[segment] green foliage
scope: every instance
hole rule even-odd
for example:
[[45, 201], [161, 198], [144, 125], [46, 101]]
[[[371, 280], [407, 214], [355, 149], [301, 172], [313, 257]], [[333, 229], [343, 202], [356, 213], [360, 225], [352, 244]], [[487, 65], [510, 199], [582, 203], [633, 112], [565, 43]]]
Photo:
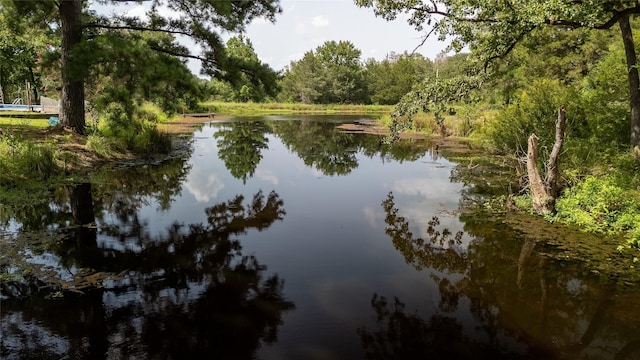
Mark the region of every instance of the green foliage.
[[[130, 104], [123, 104], [115, 102], [110, 102], [100, 119], [95, 131], [95, 137], [91, 137], [89, 143], [97, 152], [108, 151], [111, 145], [120, 150], [130, 150], [135, 152], [144, 154], [155, 153], [167, 153], [171, 151], [171, 140], [168, 134], [161, 133], [157, 128], [158, 120], [165, 116], [158, 112], [156, 107], [151, 106], [137, 107]], [[101, 136], [110, 137], [114, 139], [113, 141], [107, 141], [99, 140]]]
[[174, 57], [154, 50], [159, 46], [170, 46], [175, 39], [171, 36], [163, 34], [116, 33], [99, 36], [94, 39], [79, 46], [78, 51], [92, 56], [85, 60], [89, 67], [87, 86], [87, 95], [96, 111], [100, 112], [112, 102], [119, 102], [128, 107], [127, 112], [133, 111], [133, 106], [152, 102], [163, 111], [170, 114], [197, 107], [198, 102], [204, 99], [204, 85], [189, 71], [184, 62]]
[[[43, 74], [50, 69], [44, 69], [44, 64], [50, 62], [50, 52], [48, 44], [54, 43], [52, 32], [44, 30], [39, 27], [33, 26], [27, 21], [18, 17], [12, 8], [0, 5], [0, 84], [5, 102], [9, 103], [18, 98], [22, 98], [26, 104], [26, 96], [31, 96], [33, 103], [38, 103], [40, 91], [44, 84]], [[30, 82], [33, 90], [31, 94], [26, 94], [25, 87], [25, 81]]]
[[241, 35], [229, 39], [226, 44], [226, 51], [229, 58], [229, 67], [233, 67], [233, 69], [228, 69], [223, 79], [212, 79], [211, 84], [214, 90], [214, 95], [216, 99], [220, 99], [224, 101], [257, 102], [262, 102], [274, 97], [278, 90], [277, 81], [278, 75], [269, 65], [262, 62], [257, 55], [250, 40]]
[[609, 51], [603, 59], [595, 64], [587, 76], [583, 79], [582, 86], [583, 101], [587, 119], [588, 130], [590, 135], [597, 138], [598, 143], [603, 145], [597, 149], [603, 152], [606, 148], [617, 150], [629, 144], [629, 131], [628, 127], [629, 109], [628, 99], [630, 94], [626, 78], [627, 68], [625, 64], [625, 56], [621, 43], [616, 42], [610, 46]]
[[41, 144], [26, 140], [24, 140], [12, 133], [0, 134], [0, 184], [4, 186], [9, 185], [15, 185], [21, 181], [28, 178], [35, 178], [43, 180], [47, 180], [60, 172], [60, 168], [57, 163], [57, 152], [54, 143], [47, 143]]
[[413, 90], [404, 96], [395, 107], [392, 113], [392, 122], [390, 127], [393, 139], [397, 139], [400, 132], [408, 129], [412, 129], [414, 125], [414, 120], [420, 112], [432, 112], [436, 126], [442, 135], [446, 135], [447, 131], [445, 124], [446, 114], [452, 111], [450, 105], [455, 102], [469, 99], [469, 94], [480, 87], [484, 80], [484, 75], [472, 75], [463, 74], [450, 78], [442, 79], [438, 77], [428, 78], [421, 83], [415, 86]]
[[308, 51], [301, 60], [292, 62], [290, 66], [285, 72], [281, 83], [282, 91], [279, 100], [318, 104], [326, 104], [335, 103], [340, 104], [367, 103], [367, 86], [364, 69], [360, 62], [361, 51], [348, 41], [327, 41], [313, 51]]
[[241, 103], [219, 102], [205, 102], [202, 106], [225, 115], [254, 115], [267, 114], [271, 115], [278, 114], [356, 114], [360, 115], [365, 114], [374, 114], [389, 113], [393, 107], [381, 105], [339, 104], [314, 104], [292, 103], [278, 103], [274, 102], [264, 103]]
[[562, 85], [559, 81], [549, 80], [535, 80], [527, 89], [517, 96], [515, 103], [507, 106], [503, 111], [497, 113], [487, 129], [487, 134], [495, 148], [501, 152], [526, 154], [528, 136], [535, 133], [539, 140], [540, 148], [550, 152], [555, 139], [555, 125], [558, 109], [565, 106], [567, 115], [567, 130], [568, 136], [580, 133], [584, 126], [584, 116], [581, 109], [579, 95], [574, 88]]
[[433, 72], [431, 61], [418, 54], [410, 54], [406, 53], [399, 55], [392, 52], [387, 58], [380, 62], [373, 59], [366, 60], [365, 65], [370, 101], [375, 104], [385, 104], [392, 105], [397, 103], [401, 97], [410, 91], [415, 84], [421, 82], [427, 76]]
[[638, 193], [634, 193], [627, 190], [626, 184], [622, 184], [612, 176], [598, 177], [588, 177], [582, 182], [573, 187], [562, 196], [556, 203], [557, 212], [556, 219], [563, 222], [576, 224], [589, 232], [614, 234], [619, 233], [625, 233], [630, 246], [640, 247], [640, 197]]

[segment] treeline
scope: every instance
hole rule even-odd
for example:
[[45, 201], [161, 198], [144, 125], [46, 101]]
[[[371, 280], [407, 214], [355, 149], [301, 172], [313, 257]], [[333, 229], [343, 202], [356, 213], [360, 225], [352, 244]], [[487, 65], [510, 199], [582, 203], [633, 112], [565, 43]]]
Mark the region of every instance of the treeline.
[[[267, 83], [246, 78], [234, 83], [219, 79], [211, 79], [211, 100], [241, 102], [251, 101], [256, 102], [276, 101], [280, 102], [314, 104], [369, 104], [394, 105], [417, 84], [429, 78], [434, 80], [437, 73], [447, 76], [456, 72], [466, 55], [462, 54], [449, 57], [442, 55], [433, 61], [417, 53], [411, 54], [407, 52], [400, 54], [390, 52], [383, 60], [369, 59], [363, 60], [361, 51], [348, 41], [327, 41], [322, 45], [305, 53], [301, 59], [293, 61], [278, 73], [273, 70], [273, 83]], [[228, 51], [248, 60], [259, 61], [250, 40], [241, 36], [232, 38], [227, 43]]]

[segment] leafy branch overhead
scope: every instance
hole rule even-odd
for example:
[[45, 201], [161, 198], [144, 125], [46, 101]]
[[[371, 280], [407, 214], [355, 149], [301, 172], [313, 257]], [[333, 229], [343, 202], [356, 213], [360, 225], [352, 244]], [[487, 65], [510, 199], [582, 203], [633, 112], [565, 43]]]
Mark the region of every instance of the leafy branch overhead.
[[401, 131], [412, 128], [412, 118], [421, 111], [428, 112], [432, 111], [437, 124], [443, 131], [444, 121], [443, 113], [447, 111], [447, 105], [453, 102], [462, 100], [468, 96], [470, 92], [481, 87], [486, 76], [483, 72], [475, 75], [459, 75], [454, 77], [441, 79], [435, 78], [429, 78], [418, 85], [410, 92], [403, 96], [392, 112], [391, 135], [393, 140], [397, 139]]
[[428, 28], [427, 36], [435, 35], [441, 40], [449, 39], [452, 43], [452, 48], [460, 52], [466, 46], [477, 59], [483, 62], [485, 71], [491, 64], [492, 60], [501, 58], [510, 53], [520, 41], [535, 30], [550, 26], [569, 31], [580, 28], [595, 29], [609, 29], [618, 23], [625, 50], [626, 64], [628, 69], [629, 101], [631, 112], [630, 143], [640, 157], [640, 80], [638, 74], [636, 52], [630, 22], [630, 16], [640, 13], [640, 2], [633, 0], [610, 1], [606, 0], [540, 0], [536, 1], [498, 0], [477, 1], [473, 0], [354, 0], [358, 6], [373, 8], [376, 15], [388, 20], [396, 19], [400, 15], [408, 15], [408, 22], [418, 30], [422, 31]]
[[640, 6], [637, 1], [626, 0], [616, 1], [595, 0], [579, 1], [567, 0], [559, 1], [551, 0], [528, 2], [513, 0], [489, 0], [480, 2], [473, 0], [420, 1], [414, 0], [354, 0], [358, 6], [374, 8], [375, 14], [387, 20], [393, 20], [402, 14], [409, 14], [408, 22], [419, 31], [430, 28], [429, 34], [437, 35], [440, 40], [449, 39], [453, 41], [453, 47], [459, 50], [468, 45], [472, 51], [480, 51], [484, 60], [490, 60], [504, 55], [514, 48], [515, 44], [534, 29], [549, 25], [571, 28], [583, 27], [597, 29], [609, 29], [623, 17], [640, 13]]

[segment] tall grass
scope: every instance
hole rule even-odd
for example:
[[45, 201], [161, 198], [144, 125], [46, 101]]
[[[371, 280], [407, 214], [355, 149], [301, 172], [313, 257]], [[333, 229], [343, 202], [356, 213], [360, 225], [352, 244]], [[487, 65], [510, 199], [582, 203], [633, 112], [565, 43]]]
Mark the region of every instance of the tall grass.
[[5, 185], [14, 185], [25, 179], [35, 179], [46, 180], [60, 173], [60, 167], [57, 163], [56, 157], [57, 153], [56, 147], [51, 142], [39, 143], [22, 139], [11, 132], [0, 134], [0, 184]]

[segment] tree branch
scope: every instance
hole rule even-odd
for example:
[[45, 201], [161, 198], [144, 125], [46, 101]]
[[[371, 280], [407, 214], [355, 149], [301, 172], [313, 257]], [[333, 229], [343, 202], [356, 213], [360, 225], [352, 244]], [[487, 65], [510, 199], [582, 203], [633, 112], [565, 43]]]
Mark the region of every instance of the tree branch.
[[202, 61], [203, 62], [211, 64], [215, 64], [215, 61], [201, 56], [193, 55], [192, 54], [179, 52], [164, 48], [163, 48], [156, 46], [151, 45], [150, 48], [155, 51], [178, 57], [193, 59]]
[[141, 26], [119, 25], [106, 25], [94, 23], [90, 23], [83, 26], [83, 28], [103, 29], [110, 30], [129, 30], [138, 31], [159, 32], [171, 34], [183, 35], [191, 37], [194, 35], [192, 33], [181, 30], [150, 28]]

